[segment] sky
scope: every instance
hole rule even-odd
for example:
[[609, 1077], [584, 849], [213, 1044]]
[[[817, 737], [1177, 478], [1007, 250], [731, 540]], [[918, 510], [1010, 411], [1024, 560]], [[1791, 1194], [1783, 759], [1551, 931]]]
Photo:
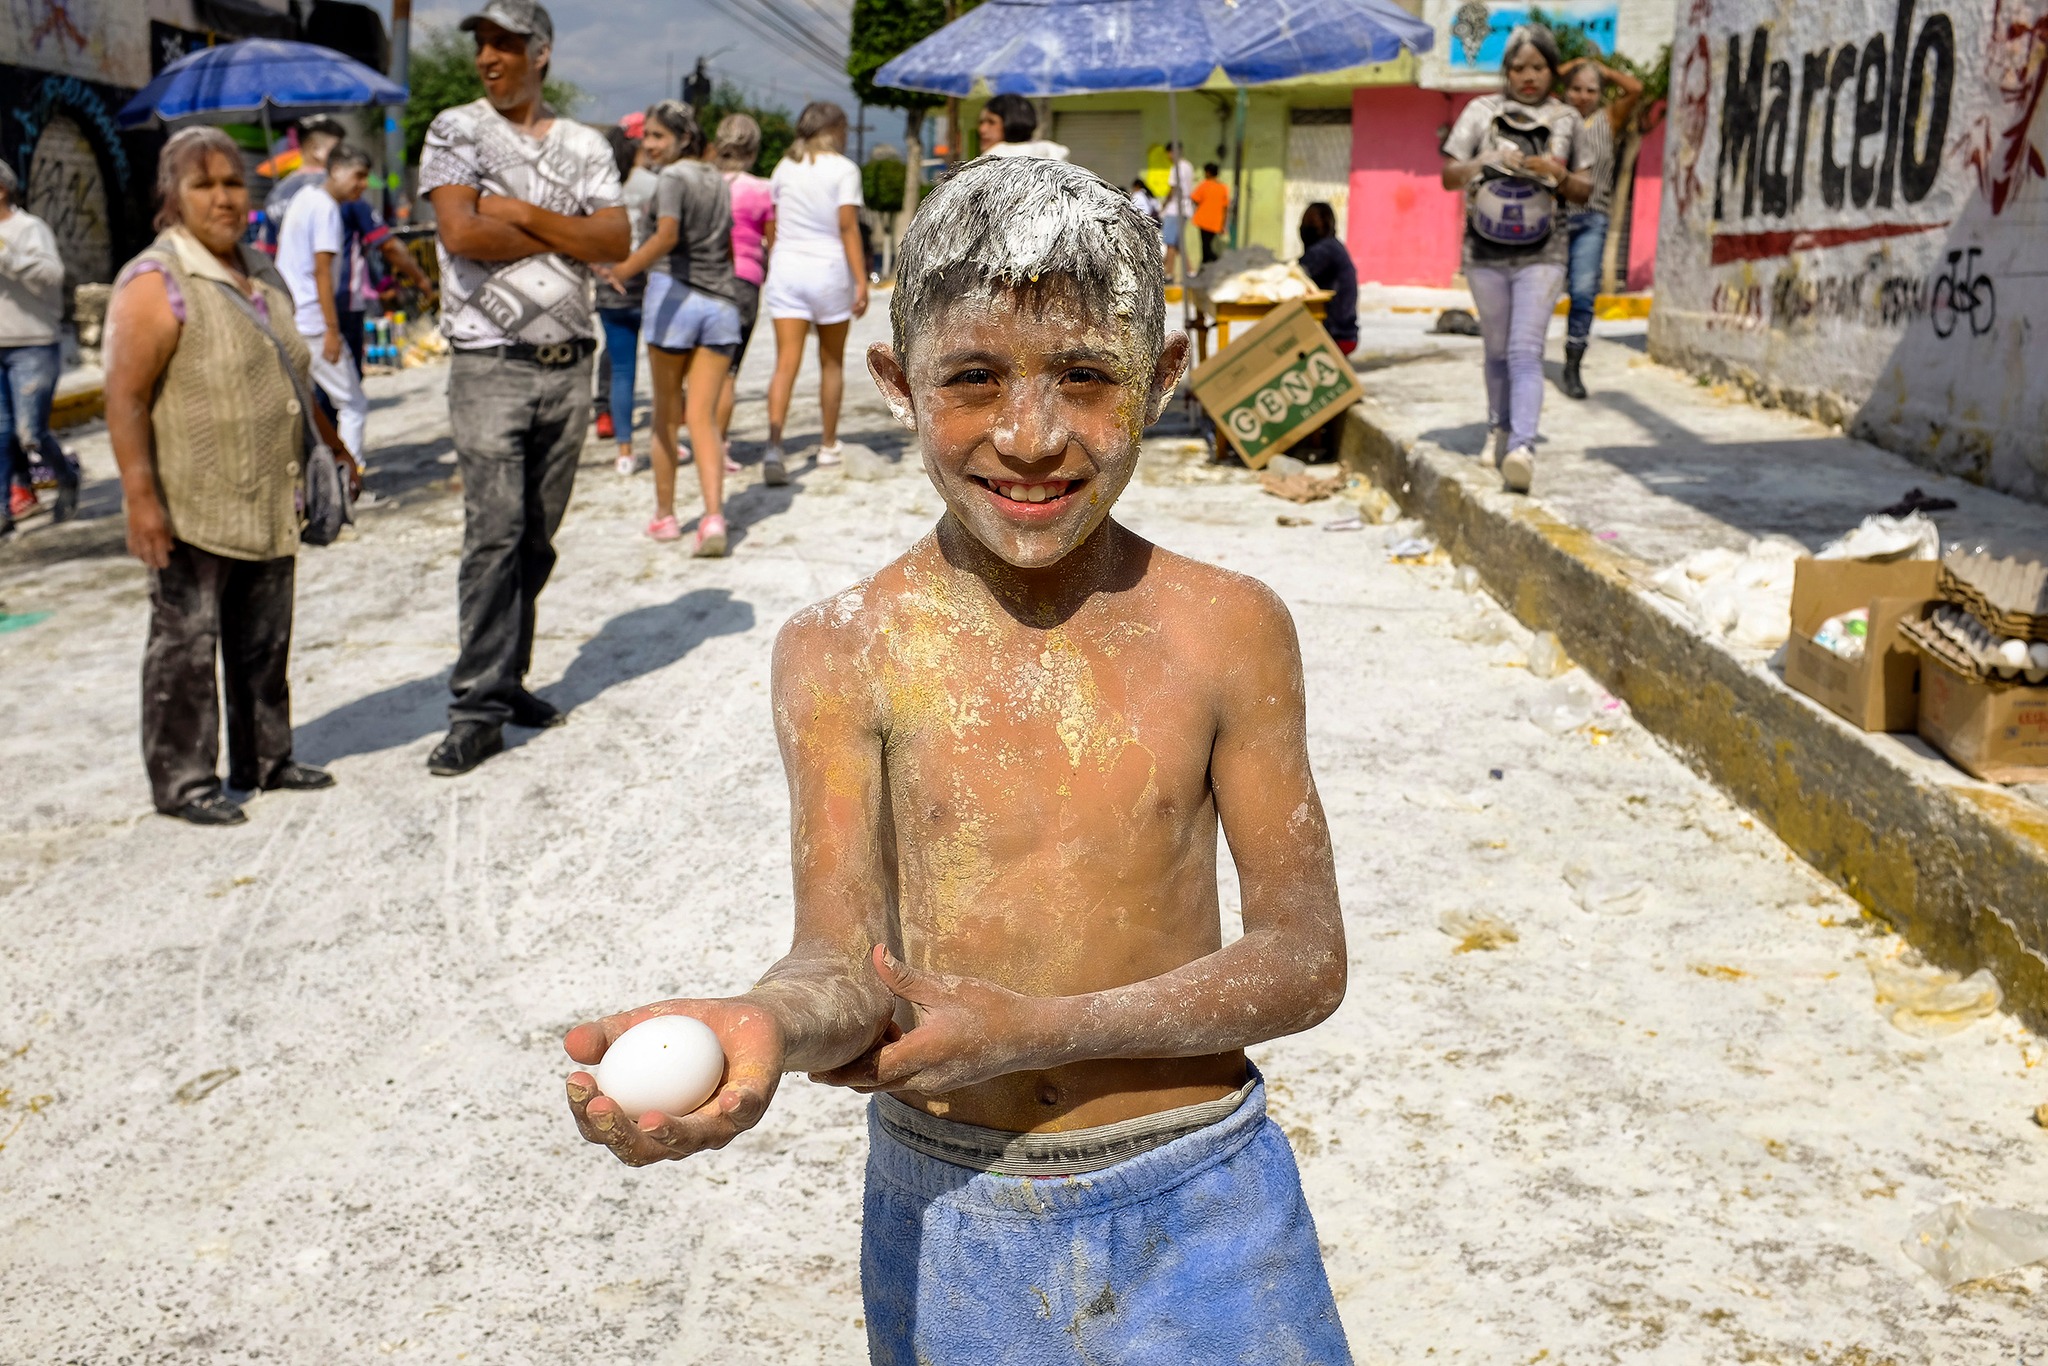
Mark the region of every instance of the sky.
[[[787, 107], [794, 115], [809, 99], [832, 99], [856, 117], [856, 102], [844, 74], [845, 22], [851, 0], [545, 0], [557, 33], [552, 69], [581, 88], [589, 99], [574, 112], [587, 121], [608, 121], [678, 91], [681, 80], [702, 54], [714, 76], [734, 80], [759, 102]], [[743, 10], [758, 17], [770, 5], [794, 16], [835, 53], [838, 60], [829, 73], [822, 58], [802, 58], [794, 40], [749, 28], [722, 10]], [[454, 26], [462, 16], [482, 7], [483, 0], [415, 0], [413, 27]], [[900, 142], [902, 115], [886, 110], [870, 111], [870, 141]], [[389, 0], [373, 0], [388, 18]]]

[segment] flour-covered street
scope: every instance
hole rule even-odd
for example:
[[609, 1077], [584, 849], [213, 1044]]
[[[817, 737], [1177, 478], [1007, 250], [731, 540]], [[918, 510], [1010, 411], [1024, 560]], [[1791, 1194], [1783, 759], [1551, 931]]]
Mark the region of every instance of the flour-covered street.
[[[52, 615], [0, 638], [0, 774], [0, 1278], [0, 1358], [10, 1362], [851, 1363], [864, 1358], [857, 1252], [865, 1135], [859, 1099], [792, 1077], [755, 1134], [693, 1164], [629, 1171], [578, 1139], [562, 1101], [563, 1030], [598, 1013], [671, 994], [739, 991], [781, 950], [791, 922], [786, 799], [765, 696], [771, 640], [788, 615], [879, 567], [930, 527], [940, 507], [914, 460], [841, 472], [799, 462], [789, 489], [755, 483], [770, 348], [758, 340], [741, 385], [734, 557], [705, 562], [644, 538], [649, 478], [616, 476], [609, 443], [589, 445], [542, 612], [534, 684], [572, 717], [459, 780], [430, 778], [423, 760], [444, 726], [461, 524], [440, 366], [372, 381], [372, 492], [354, 539], [300, 557], [292, 680], [299, 757], [335, 771], [335, 790], [255, 798], [246, 827], [206, 831], [152, 815], [136, 738], [146, 579], [122, 553], [105, 434], [82, 438], [90, 521], [56, 555], [28, 536], [0, 564], [5, 611]], [[1352, 503], [1285, 504], [1175, 438], [1156, 440], [1121, 515], [1161, 544], [1268, 580], [1292, 605], [1307, 654], [1314, 758], [1333, 829], [1350, 936], [1349, 998], [1315, 1031], [1255, 1051], [1297, 1152], [1351, 1343], [1361, 1362], [2014, 1362], [2048, 1353], [2041, 1266], [1947, 1292], [1901, 1252], [1910, 1224], [1946, 1200], [2040, 1208], [2048, 1182], [2048, 1048], [2000, 1014], [1942, 1039], [1904, 1034], [1875, 1007], [1869, 966], [1903, 947], [1621, 714], [1557, 735], [1530, 720], [1559, 686], [1520, 667], [1520, 628], [1443, 564], [1390, 564], [1384, 528], [1325, 532]], [[895, 458], [903, 446], [864, 373], [850, 376], [848, 437]], [[797, 451], [817, 428], [808, 372], [791, 425]], [[855, 342], [884, 335], [883, 294]]]

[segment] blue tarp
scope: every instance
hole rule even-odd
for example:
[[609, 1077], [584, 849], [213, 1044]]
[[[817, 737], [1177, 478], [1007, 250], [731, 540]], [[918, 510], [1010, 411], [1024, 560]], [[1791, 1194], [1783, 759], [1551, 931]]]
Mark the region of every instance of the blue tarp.
[[257, 118], [266, 110], [287, 117], [366, 106], [404, 104], [408, 91], [353, 58], [319, 45], [272, 39], [248, 39], [196, 51], [167, 66], [119, 112], [118, 122], [124, 129], [233, 115]]
[[1126, 90], [1194, 89], [1220, 71], [1236, 85], [1257, 84], [1390, 60], [1404, 48], [1422, 52], [1433, 44], [1433, 29], [1388, 0], [989, 0], [879, 68], [876, 85], [954, 95], [1009, 93], [1043, 96]]

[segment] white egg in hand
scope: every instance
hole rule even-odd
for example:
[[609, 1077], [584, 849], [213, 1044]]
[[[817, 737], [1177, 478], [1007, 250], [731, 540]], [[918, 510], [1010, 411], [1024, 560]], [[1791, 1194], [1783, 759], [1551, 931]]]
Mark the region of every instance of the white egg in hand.
[[665, 1015], [645, 1020], [629, 1029], [610, 1045], [599, 1064], [590, 1069], [602, 1093], [616, 1102], [627, 1115], [636, 1118], [650, 1110], [673, 1116], [686, 1115], [701, 1106], [716, 1090], [724, 1072], [724, 1054], [716, 1034], [700, 1020], [684, 1015]]

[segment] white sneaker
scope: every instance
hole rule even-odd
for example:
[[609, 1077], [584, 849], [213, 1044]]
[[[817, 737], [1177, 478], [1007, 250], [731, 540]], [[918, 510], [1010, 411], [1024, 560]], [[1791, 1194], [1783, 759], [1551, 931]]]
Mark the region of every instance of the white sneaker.
[[820, 445], [816, 455], [816, 464], [820, 467], [828, 467], [841, 465], [843, 458], [841, 443], [835, 442], [829, 446]]
[[636, 473], [638, 468], [638, 461], [633, 455], [620, 455], [615, 460], [615, 470], [619, 475], [629, 477]]
[[1508, 491], [1525, 494], [1529, 492], [1533, 482], [1535, 454], [1532, 448], [1525, 444], [1509, 450], [1500, 465], [1504, 488]]

